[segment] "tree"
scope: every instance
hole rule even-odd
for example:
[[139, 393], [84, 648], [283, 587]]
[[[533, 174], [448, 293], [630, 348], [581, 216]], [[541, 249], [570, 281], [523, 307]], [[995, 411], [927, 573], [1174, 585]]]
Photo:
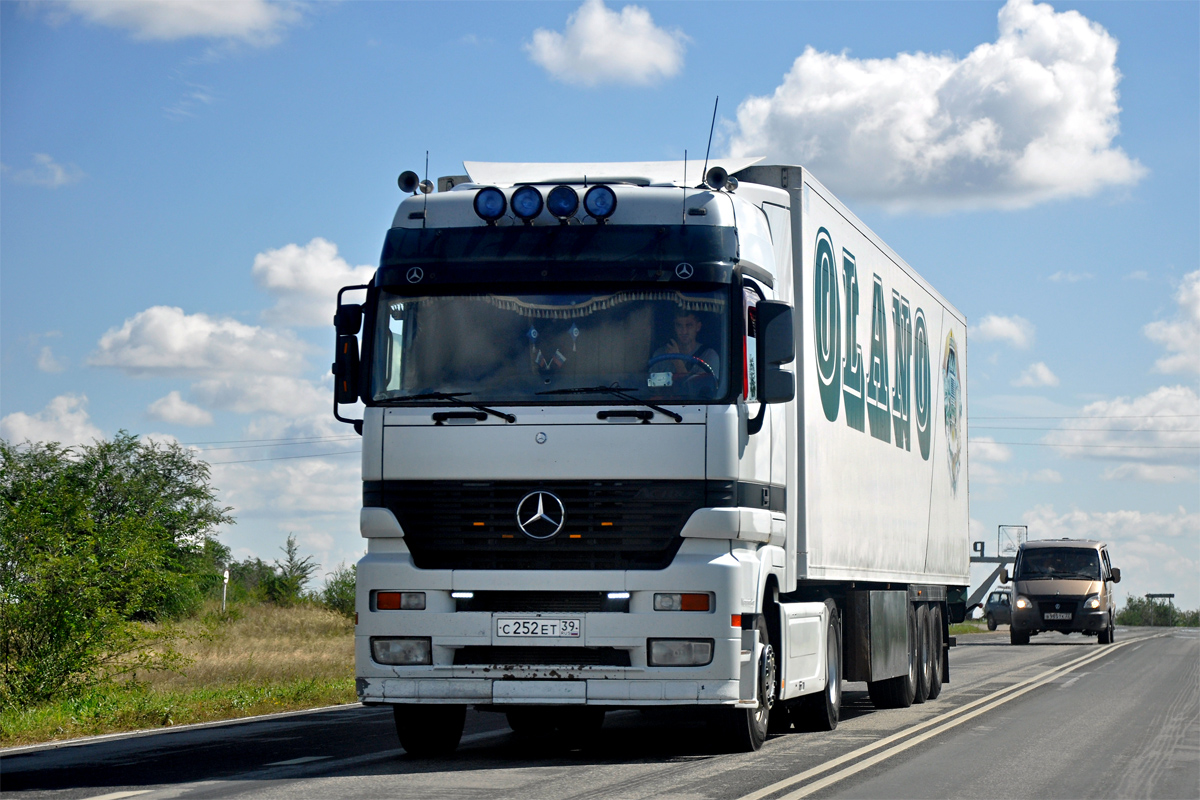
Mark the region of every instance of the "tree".
[[333, 572], [328, 574], [325, 586], [321, 592], [321, 602], [328, 608], [349, 617], [353, 617], [355, 610], [356, 580], [356, 565], [352, 564], [348, 567], [342, 562]]
[[311, 556], [300, 557], [294, 535], [289, 534], [284, 547], [280, 548], [286, 554], [283, 562], [275, 560], [275, 570], [265, 583], [265, 594], [269, 601], [282, 606], [289, 606], [298, 603], [303, 597], [303, 589], [319, 566]]
[[168, 634], [133, 623], [174, 619], [195, 610], [212, 575], [212, 556], [221, 554], [214, 539], [217, 526], [233, 521], [216, 500], [207, 465], [179, 445], [144, 441], [123, 431], [112, 439], [69, 449], [57, 443], [27, 443], [18, 447], [0, 439], [0, 641], [3, 657], [0, 699], [4, 704], [34, 702], [136, 668], [169, 663], [173, 657]]

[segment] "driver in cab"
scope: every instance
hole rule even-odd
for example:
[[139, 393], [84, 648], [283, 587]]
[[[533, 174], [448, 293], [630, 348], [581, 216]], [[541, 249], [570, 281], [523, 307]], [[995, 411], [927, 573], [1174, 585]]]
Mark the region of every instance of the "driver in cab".
[[654, 370], [660, 372], [669, 371], [673, 373], [673, 384], [677, 385], [698, 378], [711, 375], [704, 365], [712, 369], [711, 376], [714, 380], [719, 377], [719, 356], [715, 350], [699, 342], [698, 337], [702, 329], [702, 323], [694, 312], [680, 308], [675, 311], [674, 322], [674, 337], [653, 353], [655, 357], [679, 354], [679, 359], [664, 359], [655, 365]]

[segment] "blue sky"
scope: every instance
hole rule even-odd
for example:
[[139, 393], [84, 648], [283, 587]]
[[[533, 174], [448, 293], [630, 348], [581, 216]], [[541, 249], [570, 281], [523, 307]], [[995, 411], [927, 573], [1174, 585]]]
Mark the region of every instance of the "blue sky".
[[220, 534], [238, 556], [274, 557], [289, 531], [329, 569], [359, 555], [356, 438], [329, 415], [332, 292], [369, 274], [399, 199], [395, 176], [430, 159], [430, 176], [461, 174], [461, 161], [617, 161], [703, 158], [714, 96], [721, 96], [714, 150], [806, 165], [969, 317], [971, 534], [994, 552], [999, 524], [1028, 524], [1032, 538], [1087, 536], [1108, 540], [1128, 592], [1175, 592], [1186, 607], [1200, 607], [1200, 233], [1200, 6], [1189, 2], [1011, 3], [412, 3], [0, 2], [0, 436], [81, 442], [123, 430], [198, 444], [239, 523]]

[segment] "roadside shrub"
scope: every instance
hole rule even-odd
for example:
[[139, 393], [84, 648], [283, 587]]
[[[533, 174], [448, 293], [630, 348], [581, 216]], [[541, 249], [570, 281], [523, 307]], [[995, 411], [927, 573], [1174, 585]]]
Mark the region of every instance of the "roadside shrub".
[[1125, 605], [1118, 613], [1116, 619], [1117, 624], [1131, 626], [1163, 626], [1200, 627], [1200, 610], [1184, 610], [1176, 608], [1171, 604], [1142, 596], [1130, 596]]
[[233, 521], [216, 501], [207, 465], [178, 445], [144, 441], [123, 431], [112, 439], [69, 449], [55, 443], [27, 443], [18, 447], [0, 439], [0, 650], [4, 659], [0, 676], [0, 705], [23, 705], [48, 699], [140, 668], [168, 668], [179, 663], [171, 644], [176, 633], [170, 625], [146, 626], [137, 622], [169, 622], [196, 610], [214, 576], [212, 558], [221, 551], [212, 538], [218, 525]]
[[321, 603], [328, 608], [349, 617], [353, 617], [355, 612], [356, 574], [356, 565], [352, 564], [348, 567], [342, 562], [333, 572], [328, 574], [326, 583], [320, 594]]

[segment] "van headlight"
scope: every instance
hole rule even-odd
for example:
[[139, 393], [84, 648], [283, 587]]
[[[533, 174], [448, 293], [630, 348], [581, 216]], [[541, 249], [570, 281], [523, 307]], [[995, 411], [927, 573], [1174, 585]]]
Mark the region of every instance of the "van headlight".
[[1086, 610], [1096, 610], [1101, 608], [1101, 602], [1098, 595], [1090, 596], [1084, 601], [1083, 605]]
[[711, 663], [713, 656], [713, 640], [651, 639], [648, 642], [648, 665], [653, 666], [703, 666]]
[[1015, 607], [1019, 610], [1028, 610], [1032, 608], [1032, 602], [1028, 598], [1021, 596], [1016, 597]]
[[393, 665], [431, 665], [431, 638], [371, 637], [370, 642], [373, 660], [380, 664]]

